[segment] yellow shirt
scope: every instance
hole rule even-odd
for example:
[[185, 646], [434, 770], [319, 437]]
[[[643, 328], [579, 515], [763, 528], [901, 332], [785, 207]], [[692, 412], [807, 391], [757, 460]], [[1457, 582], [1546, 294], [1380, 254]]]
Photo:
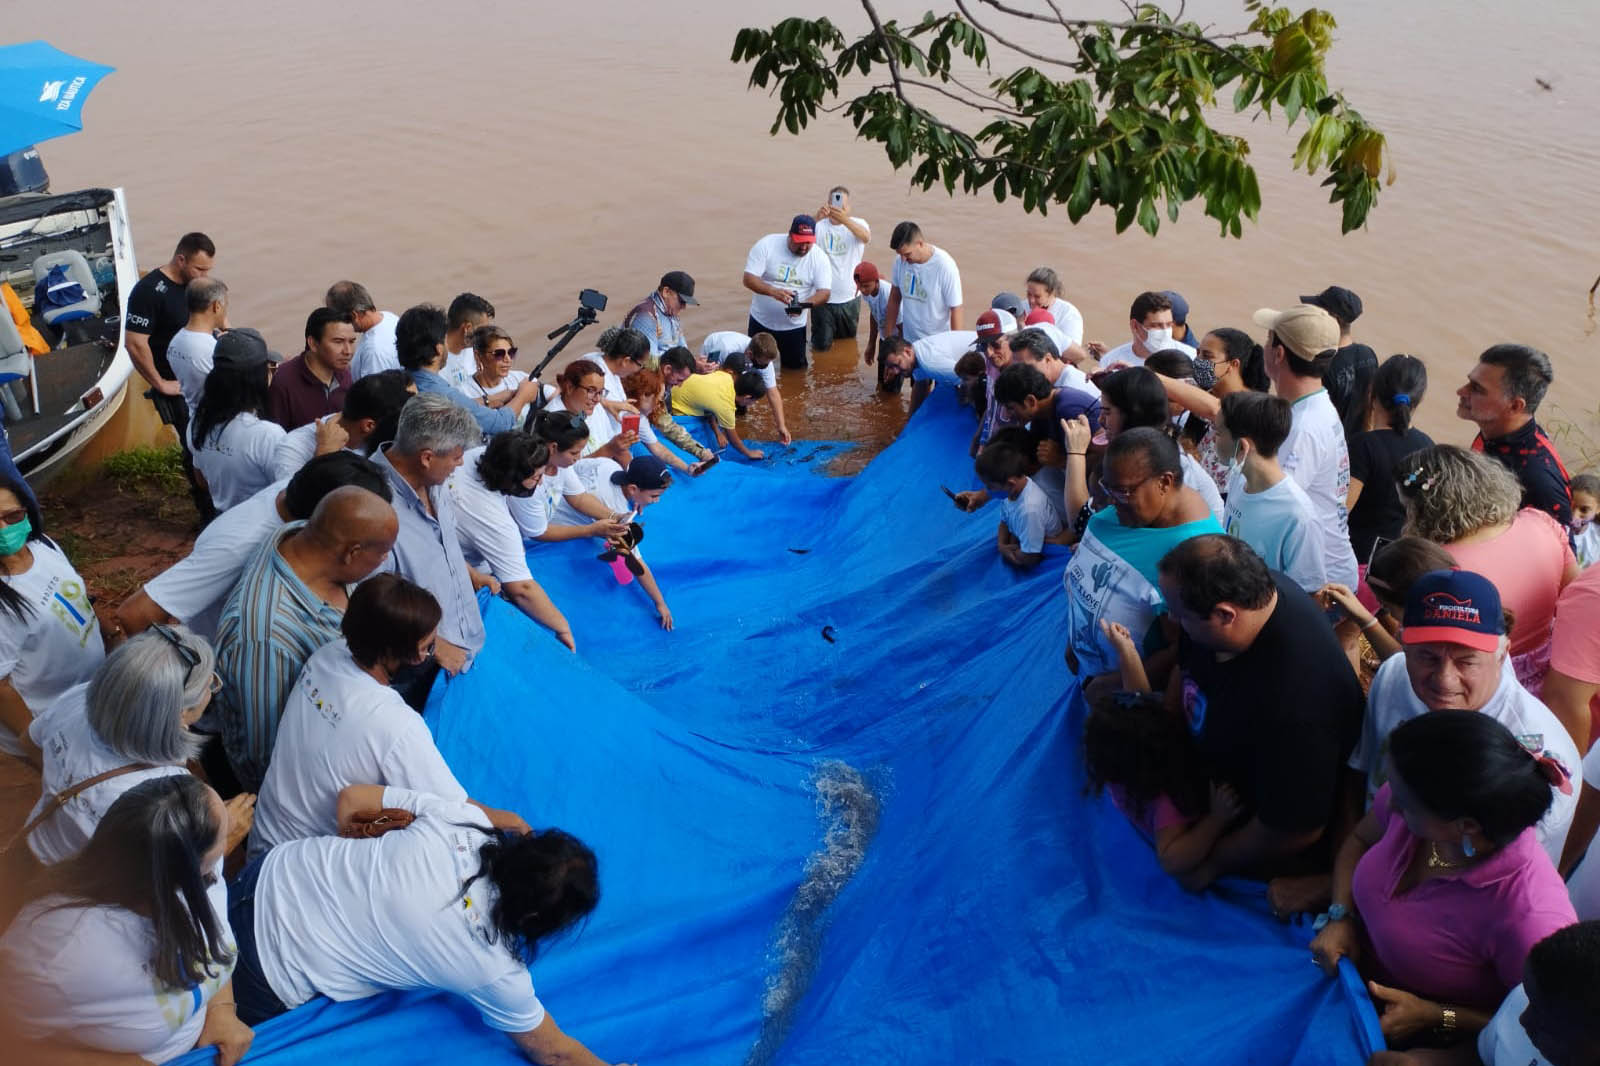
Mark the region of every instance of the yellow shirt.
[[723, 430], [734, 428], [736, 410], [734, 380], [732, 375], [720, 370], [705, 374], [694, 374], [672, 390], [672, 414], [714, 417]]

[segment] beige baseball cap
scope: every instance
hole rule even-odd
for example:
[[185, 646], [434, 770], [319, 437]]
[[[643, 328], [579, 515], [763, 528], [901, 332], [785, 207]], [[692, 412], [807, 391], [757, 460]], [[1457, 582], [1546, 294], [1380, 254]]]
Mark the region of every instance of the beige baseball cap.
[[1272, 331], [1285, 347], [1301, 358], [1311, 362], [1323, 352], [1339, 348], [1340, 328], [1333, 316], [1320, 307], [1307, 304], [1298, 304], [1286, 310], [1260, 309], [1253, 314], [1254, 324]]

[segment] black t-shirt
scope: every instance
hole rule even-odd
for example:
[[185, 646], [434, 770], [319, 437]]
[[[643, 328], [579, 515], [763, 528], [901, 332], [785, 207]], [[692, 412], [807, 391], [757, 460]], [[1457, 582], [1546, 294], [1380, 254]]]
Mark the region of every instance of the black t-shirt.
[[1335, 809], [1340, 774], [1359, 736], [1364, 706], [1362, 689], [1320, 605], [1282, 573], [1273, 572], [1279, 595], [1274, 611], [1250, 648], [1228, 661], [1219, 662], [1212, 651], [1193, 644], [1185, 634], [1180, 642], [1179, 665], [1183, 672], [1183, 704], [1199, 748], [1215, 778], [1233, 785], [1249, 809], [1270, 829], [1295, 833], [1326, 826]]
[[1378, 366], [1376, 354], [1370, 347], [1359, 343], [1353, 343], [1338, 349], [1324, 376], [1324, 385], [1346, 429], [1347, 437], [1359, 430], [1364, 417], [1370, 384]]
[[1359, 433], [1349, 440], [1350, 476], [1362, 483], [1361, 493], [1349, 515], [1349, 538], [1358, 563], [1368, 564], [1376, 537], [1394, 539], [1400, 536], [1406, 512], [1396, 489], [1396, 472], [1402, 460], [1416, 452], [1433, 445], [1432, 438], [1412, 426], [1404, 435], [1385, 428]]
[[177, 332], [186, 326], [189, 318], [185, 286], [168, 278], [160, 269], [149, 271], [129, 292], [125, 310], [127, 332], [146, 334], [157, 370], [164, 377], [170, 379], [174, 376], [166, 354], [170, 342]]

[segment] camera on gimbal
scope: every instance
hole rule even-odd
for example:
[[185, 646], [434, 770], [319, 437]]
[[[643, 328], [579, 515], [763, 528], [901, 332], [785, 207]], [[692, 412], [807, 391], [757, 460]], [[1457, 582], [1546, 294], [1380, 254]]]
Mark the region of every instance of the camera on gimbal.
[[[580, 291], [578, 313], [571, 321], [547, 334], [547, 339], [557, 340], [530, 374], [532, 380], [539, 383], [541, 374], [550, 363], [582, 329], [597, 322], [599, 312], [606, 310], [608, 300], [606, 295], [596, 290], [587, 288]], [[523, 427], [525, 431], [531, 429], [536, 414], [546, 405], [542, 388], [538, 397], [528, 407]]]

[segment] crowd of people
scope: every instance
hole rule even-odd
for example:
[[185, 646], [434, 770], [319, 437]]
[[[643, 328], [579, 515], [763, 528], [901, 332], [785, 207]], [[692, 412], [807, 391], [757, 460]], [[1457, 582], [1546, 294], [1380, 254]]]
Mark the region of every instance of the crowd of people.
[[418, 714], [437, 679], [471, 670], [486, 641], [479, 590], [502, 596], [576, 652], [574, 627], [536, 579], [542, 544], [587, 540], [671, 631], [673, 612], [639, 548], [643, 515], [680, 477], [700, 477], [728, 451], [764, 459], [739, 428], [743, 411], [766, 402], [780, 444], [790, 443], [778, 373], [855, 336], [884, 393], [911, 384], [911, 410], [944, 387], [974, 409], [970, 449], [979, 490], [949, 493], [968, 514], [999, 500], [996, 551], [1007, 566], [1063, 578], [1071, 703], [1082, 713], [1085, 774], [1149, 840], [1163, 869], [1194, 892], [1230, 876], [1264, 880], [1276, 914], [1315, 917], [1310, 959], [1331, 973], [1347, 959], [1364, 973], [1395, 1062], [1600, 1062], [1600, 857], [1587, 857], [1600, 817], [1600, 549], [1600, 477], [1569, 474], [1535, 415], [1555, 376], [1545, 354], [1516, 343], [1487, 348], [1457, 393], [1472, 447], [1437, 444], [1412, 424], [1429, 384], [1420, 358], [1378, 355], [1351, 335], [1363, 302], [1340, 286], [1253, 315], [1253, 327], [1197, 331], [1181, 294], [1150, 289], [1131, 300], [1126, 336], [1092, 340], [1057, 271], [1041, 266], [970, 315], [956, 260], [908, 220], [892, 229], [890, 270], [868, 259], [872, 231], [841, 189], [751, 247], [742, 281], [752, 296], [745, 330], [713, 330], [692, 350], [682, 317], [697, 304], [694, 277], [677, 269], [547, 383], [518, 370], [515, 339], [481, 295], [387, 312], [359, 282], [338, 280], [308, 316], [300, 352], [284, 360], [257, 330], [232, 325], [212, 241], [193, 232], [127, 296], [127, 348], [180, 441], [203, 528], [189, 554], [125, 600], [103, 632], [86, 589], [20, 477], [0, 471], [0, 790], [31, 805], [0, 852], [8, 884], [30, 887], [0, 944], [9, 990], [5, 1027], [45, 1060], [100, 1051], [158, 1064], [201, 1046], [230, 1066], [249, 1049], [253, 1026], [320, 995], [347, 1001], [397, 987], [457, 992], [537, 1063], [602, 1062], [556, 1025], [535, 994], [528, 967], [542, 946], [592, 913], [601, 893], [595, 855], [579, 839], [470, 798]]

